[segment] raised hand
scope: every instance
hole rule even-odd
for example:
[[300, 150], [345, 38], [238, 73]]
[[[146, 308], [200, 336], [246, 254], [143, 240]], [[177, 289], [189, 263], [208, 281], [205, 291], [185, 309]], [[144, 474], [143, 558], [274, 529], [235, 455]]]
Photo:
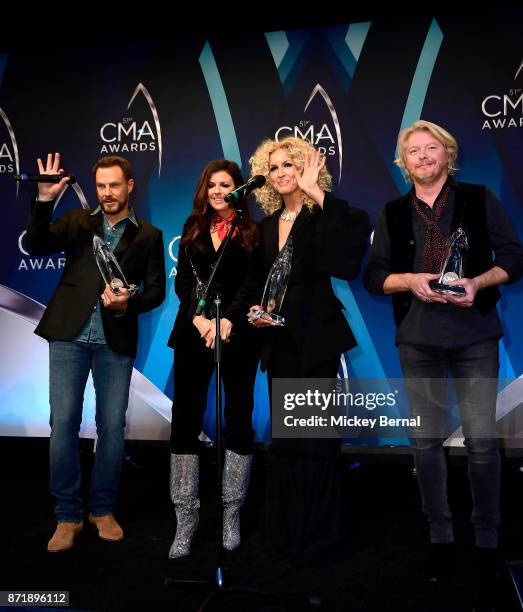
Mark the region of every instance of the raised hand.
[[313, 150], [305, 155], [303, 170], [301, 174], [297, 173], [296, 180], [299, 188], [321, 206], [323, 202], [324, 193], [320, 187], [318, 182], [320, 170], [325, 166], [326, 161], [324, 156], [317, 150]]
[[[40, 200], [55, 200], [63, 192], [67, 184], [67, 176], [58, 183], [38, 183], [38, 194]], [[39, 157], [37, 160], [38, 169], [40, 174], [57, 174], [65, 172], [60, 166], [60, 153], [56, 152], [54, 155], [48, 152], [45, 169], [41, 159]]]

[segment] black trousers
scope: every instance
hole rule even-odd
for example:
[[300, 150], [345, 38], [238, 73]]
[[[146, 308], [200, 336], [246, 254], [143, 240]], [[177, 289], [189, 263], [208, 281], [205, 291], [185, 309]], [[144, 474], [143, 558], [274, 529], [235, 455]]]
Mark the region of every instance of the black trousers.
[[445, 423], [448, 412], [445, 400], [448, 374], [453, 373], [468, 461], [468, 473], [473, 505], [472, 520], [475, 530], [475, 542], [478, 547], [494, 548], [498, 545], [497, 528], [500, 520], [499, 503], [501, 468], [500, 456], [496, 438], [495, 422], [499, 363], [499, 341], [495, 339], [479, 342], [469, 346], [454, 349], [404, 344], [399, 345], [401, 365], [406, 381], [412, 415], [421, 417], [422, 424], [419, 434], [413, 439], [413, 452], [424, 513], [429, 523], [432, 543], [445, 543], [454, 541], [452, 518], [447, 498], [447, 466], [442, 444], [450, 432], [445, 430]]
[[[189, 328], [176, 336], [174, 350], [174, 391], [173, 412], [171, 426], [171, 452], [177, 454], [197, 454], [199, 450], [199, 437], [206, 408], [209, 383], [215, 367], [214, 350], [208, 349], [195, 328]], [[229, 343], [222, 344], [223, 349], [221, 370], [224, 389], [225, 443], [226, 448], [238, 454], [247, 455], [253, 452], [254, 431], [252, 427], [253, 395], [259, 353], [256, 337], [249, 328], [232, 337]]]
[[[342, 517], [343, 511], [341, 482], [338, 465], [339, 439], [289, 439], [273, 438], [270, 451], [266, 499], [262, 529], [264, 545], [270, 552], [285, 557], [298, 564], [326, 564], [339, 560], [344, 553], [344, 529]], [[303, 370], [298, 348], [286, 330], [278, 330], [278, 336], [268, 367], [269, 394], [273, 378], [336, 378], [339, 361], [339, 356], [308, 370]]]

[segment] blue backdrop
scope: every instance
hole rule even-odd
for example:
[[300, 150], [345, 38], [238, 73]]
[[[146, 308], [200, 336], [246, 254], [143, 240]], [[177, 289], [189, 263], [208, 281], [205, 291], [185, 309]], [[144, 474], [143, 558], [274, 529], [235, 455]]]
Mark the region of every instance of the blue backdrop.
[[[37, 405], [47, 410], [46, 359], [33, 364], [29, 373], [22, 357], [13, 360], [13, 341], [29, 348], [33, 339], [6, 340], [15, 316], [24, 316], [13, 304], [13, 291], [45, 305], [59, 280], [62, 256], [30, 257], [24, 249], [24, 231], [32, 189], [17, 186], [9, 175], [22, 170], [34, 170], [36, 157], [60, 150], [65, 168], [78, 176], [78, 189], [68, 188], [55, 210], [57, 216], [70, 207], [97, 205], [90, 169], [97, 157], [118, 152], [133, 161], [137, 175], [133, 203], [139, 214], [164, 230], [169, 295], [161, 308], [141, 318], [141, 343], [135, 367], [168, 398], [172, 398], [172, 353], [165, 345], [179, 304], [173, 290], [179, 234], [192, 205], [193, 188], [207, 160], [223, 156], [238, 162], [247, 176], [249, 157], [263, 137], [305, 136], [326, 153], [337, 195], [368, 211], [374, 224], [383, 205], [409, 188], [393, 163], [397, 131], [420, 117], [444, 125], [460, 142], [458, 180], [487, 184], [504, 205], [521, 239], [523, 231], [523, 172], [523, 67], [521, 43], [522, 9], [504, 7], [504, 11], [391, 19], [321, 28], [241, 35], [233, 40], [221, 38], [176, 42], [164, 39], [156, 44], [53, 50], [46, 58], [45, 66], [58, 66], [52, 72], [43, 67], [36, 52], [0, 55], [0, 201], [3, 209], [2, 256], [0, 261], [2, 353], [0, 371], [0, 434], [35, 433], [30, 427], [13, 429], [12, 424], [31, 421]], [[334, 281], [359, 345], [346, 356], [351, 375], [364, 378], [401, 377], [394, 341], [394, 328], [389, 300], [368, 295], [358, 279], [350, 284]], [[499, 310], [507, 333], [501, 344], [502, 376], [510, 378], [522, 375], [522, 289], [518, 285], [504, 288]], [[258, 439], [267, 438], [267, 395], [262, 379], [257, 386], [255, 419]]]

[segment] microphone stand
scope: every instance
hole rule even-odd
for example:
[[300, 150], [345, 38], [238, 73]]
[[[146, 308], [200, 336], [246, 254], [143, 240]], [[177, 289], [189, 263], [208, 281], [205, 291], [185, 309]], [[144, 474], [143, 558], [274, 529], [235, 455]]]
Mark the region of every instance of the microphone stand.
[[[216, 560], [213, 580], [199, 580], [167, 578], [164, 582], [165, 586], [172, 587], [181, 586], [198, 587], [205, 586], [213, 588], [199, 608], [198, 612], [206, 610], [218, 596], [241, 593], [282, 600], [298, 604], [316, 606], [321, 605], [320, 599], [316, 597], [300, 597], [278, 594], [246, 586], [234, 587], [229, 582], [228, 570], [223, 547], [223, 501], [222, 490], [223, 470], [222, 447], [222, 403], [221, 380], [222, 346], [220, 331], [221, 311], [220, 312], [221, 300], [217, 293], [214, 302], [216, 309], [215, 360], [216, 368], [215, 396], [216, 400], [216, 430], [217, 472], [216, 515], [217, 519], [216, 534]], [[215, 277], [239, 221], [243, 220], [242, 206], [238, 206], [227, 235], [222, 244], [220, 253], [195, 312], [196, 316], [201, 314], [206, 304], [207, 298], [213, 287]]]

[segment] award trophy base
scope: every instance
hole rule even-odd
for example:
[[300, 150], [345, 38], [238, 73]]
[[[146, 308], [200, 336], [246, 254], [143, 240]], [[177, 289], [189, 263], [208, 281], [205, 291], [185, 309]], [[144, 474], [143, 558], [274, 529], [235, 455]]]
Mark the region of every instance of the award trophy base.
[[458, 297], [462, 297], [466, 295], [465, 287], [458, 285], [452, 286], [434, 280], [429, 282], [429, 285], [432, 290], [437, 293], [454, 295]]
[[115, 295], [119, 295], [120, 293], [120, 289], [124, 287], [124, 284], [122, 280], [118, 278], [113, 278], [110, 283], [110, 286], [112, 291]]
[[116, 295], [120, 295], [121, 291], [119, 290], [127, 287], [130, 297], [133, 297], [137, 292], [139, 288], [137, 285], [133, 284], [126, 285], [121, 279], [117, 278], [113, 278], [109, 284], [113, 293]]
[[285, 327], [285, 320], [282, 316], [270, 313], [266, 311], [261, 309], [256, 309], [258, 310], [250, 311], [247, 315], [249, 319], [262, 319], [270, 323], [274, 326]]

